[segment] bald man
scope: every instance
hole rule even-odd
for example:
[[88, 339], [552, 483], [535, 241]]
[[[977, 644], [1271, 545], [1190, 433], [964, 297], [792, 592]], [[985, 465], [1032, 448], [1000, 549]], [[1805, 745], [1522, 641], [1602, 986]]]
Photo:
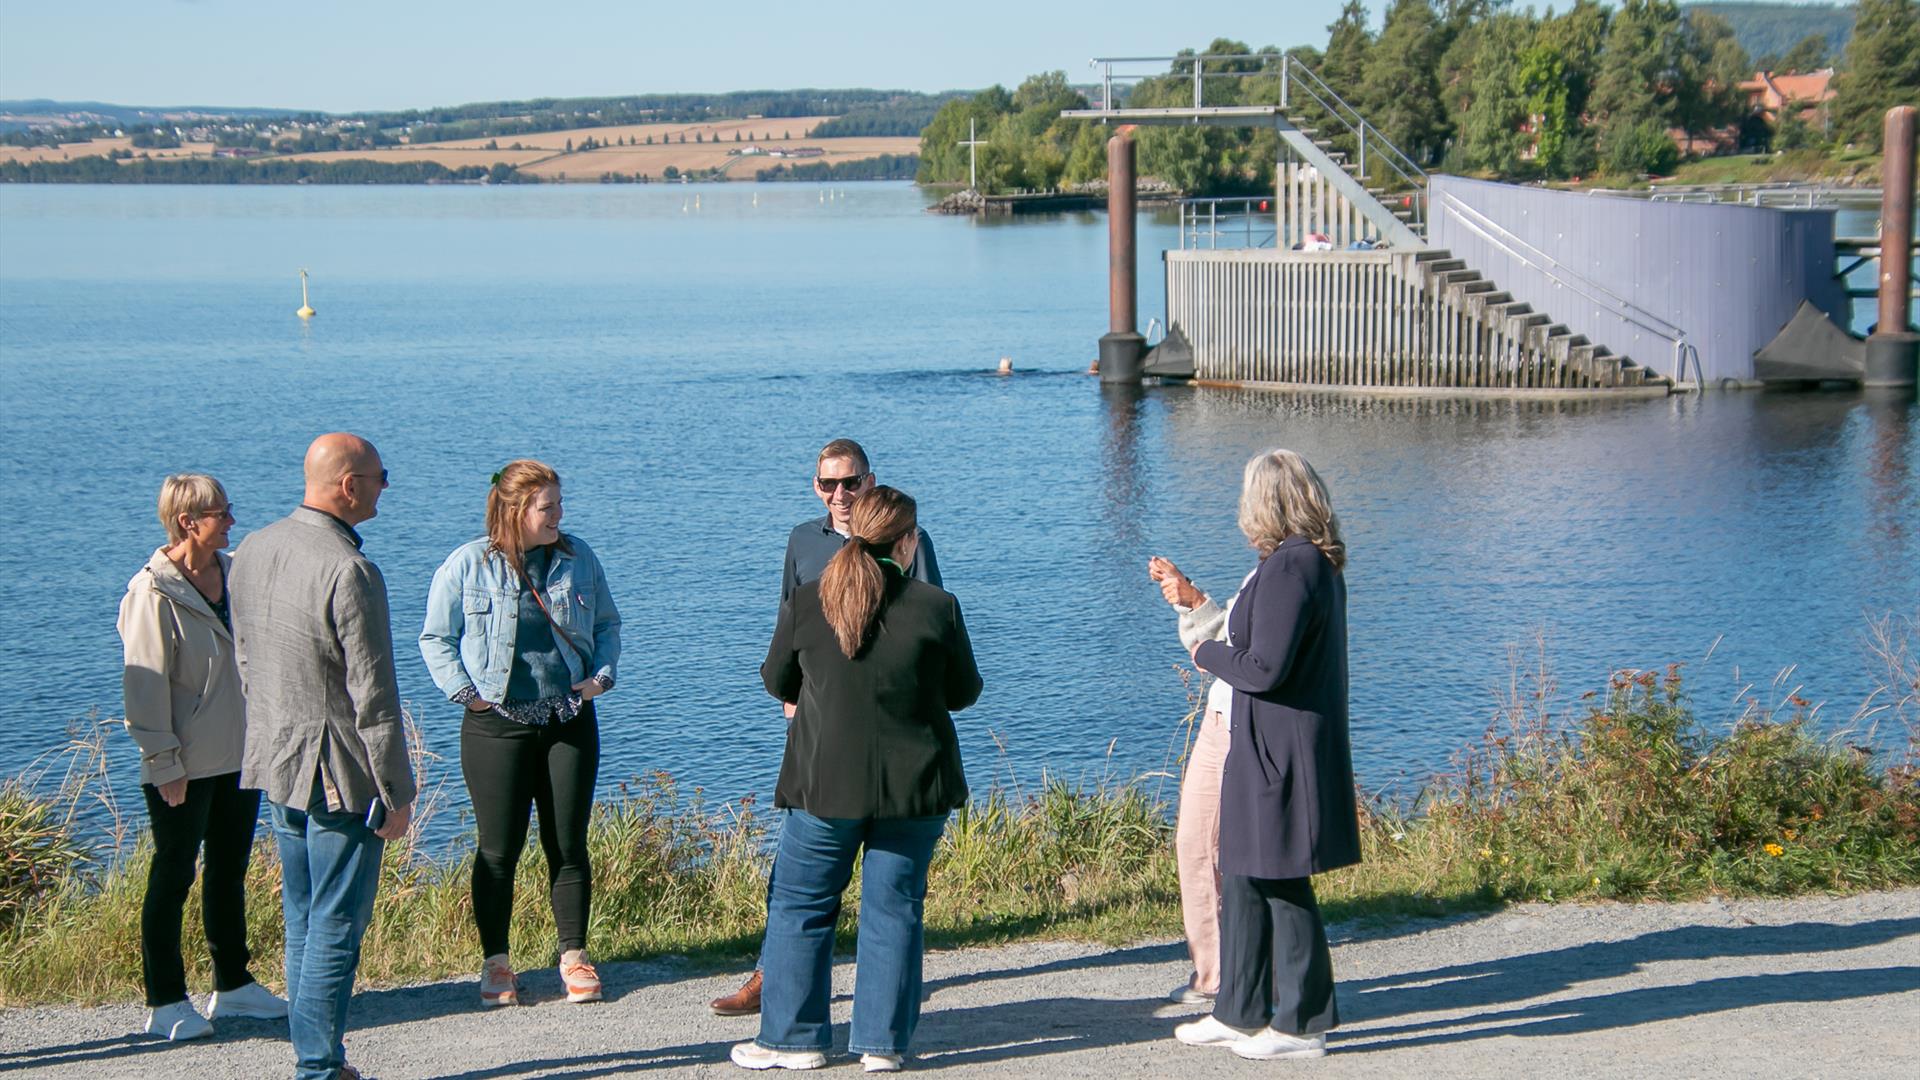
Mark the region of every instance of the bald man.
[[238, 662], [247, 697], [247, 730], [241, 782], [266, 794], [282, 866], [287, 998], [297, 1080], [339, 1080], [359, 1075], [346, 1064], [342, 1039], [364, 931], [370, 921], [384, 842], [406, 832], [416, 791], [402, 723], [384, 578], [364, 553], [356, 527], [375, 516], [388, 475], [378, 452], [368, 440], [342, 432], [316, 438], [305, 456], [305, 499], [290, 515], [247, 536], [234, 553], [229, 584]]

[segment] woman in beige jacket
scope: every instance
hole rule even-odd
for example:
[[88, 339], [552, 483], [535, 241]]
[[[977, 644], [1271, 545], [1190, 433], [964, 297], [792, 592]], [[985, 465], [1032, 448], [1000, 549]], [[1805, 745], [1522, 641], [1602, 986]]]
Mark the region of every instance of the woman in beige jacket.
[[178, 474], [164, 480], [157, 508], [169, 540], [128, 583], [117, 620], [124, 653], [123, 689], [127, 728], [140, 748], [143, 791], [151, 821], [153, 852], [141, 920], [142, 963], [148, 1007], [146, 1032], [175, 1041], [206, 1036], [212, 1028], [188, 1000], [181, 950], [182, 911], [204, 846], [203, 916], [215, 978], [209, 1017], [285, 1018], [286, 1002], [259, 985], [249, 973], [244, 890], [261, 793], [239, 787], [245, 714], [226, 594], [228, 532], [233, 523], [232, 507], [220, 482], [202, 474]]

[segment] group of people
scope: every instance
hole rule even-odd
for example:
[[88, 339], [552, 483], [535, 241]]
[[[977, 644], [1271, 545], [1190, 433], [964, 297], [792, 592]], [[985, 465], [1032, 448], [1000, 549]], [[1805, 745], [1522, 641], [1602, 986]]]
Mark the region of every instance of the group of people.
[[[374, 516], [389, 474], [376, 448], [361, 437], [338, 432], [317, 438], [305, 455], [303, 503], [226, 554], [234, 509], [219, 481], [197, 473], [167, 477], [157, 507], [168, 540], [129, 583], [120, 611], [127, 727], [137, 742], [155, 848], [140, 926], [149, 1033], [175, 1040], [206, 1036], [226, 1016], [287, 1020], [299, 1080], [358, 1078], [342, 1044], [362, 939], [372, 916], [384, 843], [407, 833], [416, 792], [395, 672], [386, 584], [356, 530]], [[878, 482], [860, 444], [837, 438], [818, 453], [811, 485], [827, 513], [792, 530], [762, 680], [789, 720], [774, 804], [782, 811], [759, 965], [741, 990], [710, 1003], [720, 1015], [760, 1015], [759, 1036], [732, 1047], [731, 1060], [748, 1069], [823, 1067], [832, 1042], [830, 978], [835, 928], [857, 857], [863, 866], [851, 1050], [874, 1073], [902, 1069], [919, 1019], [927, 871], [949, 815], [969, 796], [951, 713], [973, 705], [983, 687], [958, 601], [945, 589], [913, 498]], [[1359, 858], [1347, 738], [1343, 547], [1323, 484], [1299, 455], [1273, 450], [1248, 463], [1239, 523], [1262, 559], [1232, 602], [1218, 606], [1164, 558], [1150, 564], [1198, 667], [1218, 678], [1181, 791], [1177, 843], [1193, 975], [1173, 996], [1186, 1004], [1213, 1002], [1213, 1015], [1175, 1029], [1179, 1040], [1261, 1058], [1318, 1056], [1336, 1019], [1330, 956], [1308, 877]], [[471, 886], [484, 1008], [519, 1003], [509, 937], [516, 869], [536, 807], [566, 999], [599, 1001], [602, 983], [587, 951], [592, 875], [587, 840], [600, 752], [595, 700], [616, 687], [621, 621], [604, 570], [584, 540], [564, 531], [561, 479], [548, 464], [518, 459], [491, 476], [481, 536], [453, 550], [433, 576], [418, 645], [435, 685], [461, 713], [460, 760], [478, 831]], [[263, 794], [282, 866], [286, 996], [273, 995], [249, 974], [244, 883]], [[204, 1016], [188, 999], [179, 925], [198, 862], [214, 987]]]

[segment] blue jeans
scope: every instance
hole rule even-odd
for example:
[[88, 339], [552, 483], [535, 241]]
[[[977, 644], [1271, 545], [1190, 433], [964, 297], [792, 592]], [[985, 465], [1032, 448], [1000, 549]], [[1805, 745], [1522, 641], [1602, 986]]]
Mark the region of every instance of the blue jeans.
[[918, 1021], [922, 990], [923, 912], [929, 862], [947, 821], [947, 814], [905, 819], [822, 819], [797, 809], [787, 811], [777, 851], [763, 951], [764, 975], [759, 1046], [780, 1050], [827, 1050], [831, 1047], [830, 979], [835, 928], [856, 855], [865, 850], [858, 936], [856, 982], [849, 1049], [856, 1053], [904, 1055]]
[[[298, 809], [273, 802], [271, 814], [283, 874], [282, 897], [286, 928], [285, 961], [290, 1037], [296, 1057], [296, 1080], [334, 1080], [345, 1063], [343, 1036], [364, 934], [372, 914], [384, 844], [357, 814]], [[310, 806], [326, 805], [317, 784]]]

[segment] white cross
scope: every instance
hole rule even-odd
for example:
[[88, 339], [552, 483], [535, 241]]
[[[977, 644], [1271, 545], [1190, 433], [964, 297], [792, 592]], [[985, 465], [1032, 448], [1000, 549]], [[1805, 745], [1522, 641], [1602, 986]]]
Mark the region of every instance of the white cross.
[[978, 140], [975, 130], [975, 120], [970, 118], [969, 125], [969, 139], [955, 144], [969, 147], [970, 189], [977, 190], [977, 146], [987, 144], [982, 140]]

